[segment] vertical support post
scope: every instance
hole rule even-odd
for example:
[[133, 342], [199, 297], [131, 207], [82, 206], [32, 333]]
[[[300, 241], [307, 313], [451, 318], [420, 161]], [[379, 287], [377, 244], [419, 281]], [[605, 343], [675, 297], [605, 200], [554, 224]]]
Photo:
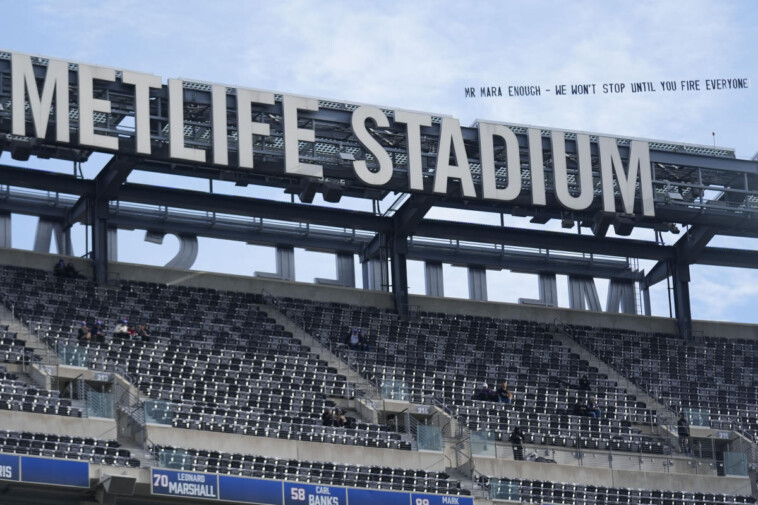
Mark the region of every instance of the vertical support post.
[[387, 262], [379, 258], [373, 258], [362, 262], [363, 286], [364, 289], [381, 291], [387, 291], [388, 283], [388, 279]]
[[539, 273], [539, 300], [545, 303], [546, 306], [551, 307], [557, 307], [558, 305], [557, 287], [556, 274], [552, 273]]
[[643, 305], [644, 315], [649, 316], [651, 315], [651, 303], [649, 289], [645, 282], [639, 282], [639, 288], [642, 294], [643, 300]]
[[392, 269], [392, 284], [393, 296], [396, 310], [399, 315], [406, 315], [408, 311], [409, 300], [408, 295], [407, 264], [407, 237], [402, 235], [395, 235], [390, 242]]
[[283, 280], [295, 281], [295, 268], [294, 247], [276, 247], [276, 266], [277, 272]]
[[0, 247], [7, 248], [12, 248], [12, 217], [10, 213], [0, 213]]
[[442, 263], [434, 262], [427, 262], [425, 264], [425, 292], [427, 296], [444, 297], [444, 289], [443, 268]]
[[108, 201], [104, 200], [92, 200], [90, 207], [92, 215], [91, 220], [93, 270], [95, 285], [102, 286], [107, 284], [108, 272]]
[[692, 338], [692, 322], [689, 289], [690, 273], [688, 264], [677, 261], [672, 267], [674, 295], [675, 317], [676, 315], [680, 336], [684, 339], [688, 340]]
[[117, 228], [108, 228], [107, 237], [108, 259], [109, 262], [118, 262], [118, 232]]
[[488, 301], [487, 292], [486, 271], [483, 267], [469, 266], [468, 271], [469, 298], [473, 300]]
[[337, 279], [340, 284], [347, 287], [355, 287], [355, 270], [354, 255], [351, 253], [336, 253], [336, 269]]

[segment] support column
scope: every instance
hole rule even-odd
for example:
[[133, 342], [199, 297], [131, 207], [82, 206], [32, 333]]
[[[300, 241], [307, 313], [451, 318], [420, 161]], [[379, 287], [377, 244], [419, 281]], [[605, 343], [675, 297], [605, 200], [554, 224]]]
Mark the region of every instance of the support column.
[[0, 213], [0, 247], [7, 248], [12, 248], [12, 221], [10, 213]]
[[336, 267], [337, 279], [343, 287], [344, 286], [354, 288], [355, 286], [355, 257], [353, 253], [336, 253]]
[[473, 300], [487, 301], [487, 292], [486, 269], [481, 267], [469, 266], [468, 271], [469, 298]]
[[444, 297], [444, 290], [443, 267], [441, 263], [433, 262], [425, 262], [425, 292], [427, 296]]
[[363, 285], [363, 289], [382, 291], [388, 291], [389, 282], [388, 281], [388, 272], [387, 263], [378, 258], [374, 258], [365, 261], [362, 263]]
[[107, 237], [108, 261], [111, 262], [118, 262], [118, 228], [108, 228]]
[[607, 296], [606, 311], [613, 313], [636, 314], [636, 306], [634, 298], [634, 282], [625, 282], [610, 280], [609, 287]]
[[569, 286], [569, 300], [570, 308], [579, 310], [602, 311], [594, 280], [593, 278], [577, 277], [569, 276], [568, 280]]
[[392, 287], [395, 305], [395, 309], [399, 315], [406, 315], [408, 311], [409, 300], [408, 295], [407, 268], [407, 237], [403, 236], [394, 236], [390, 244], [391, 248], [392, 272]]
[[96, 285], [102, 286], [107, 284], [108, 274], [108, 202], [103, 200], [94, 200], [90, 206], [91, 212], [91, 223], [92, 247], [91, 256], [93, 260], [93, 272]]
[[689, 282], [690, 278], [689, 265], [685, 263], [676, 263], [671, 267], [674, 292], [674, 305], [680, 336], [685, 339], [692, 339], [692, 322], [690, 301], [689, 288]]
[[539, 297], [541, 301], [545, 303], [546, 306], [553, 307], [557, 307], [558, 305], [557, 283], [556, 278], [556, 274], [550, 273], [539, 273]]
[[639, 288], [642, 294], [643, 300], [643, 305], [644, 315], [649, 316], [651, 315], [651, 305], [649, 289], [646, 283], [641, 281], [639, 284]]

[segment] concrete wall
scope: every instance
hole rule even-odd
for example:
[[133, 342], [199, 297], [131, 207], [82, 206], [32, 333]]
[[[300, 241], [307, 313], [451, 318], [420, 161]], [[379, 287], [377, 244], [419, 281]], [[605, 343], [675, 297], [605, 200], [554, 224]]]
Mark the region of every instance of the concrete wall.
[[117, 439], [117, 428], [115, 420], [102, 418], [82, 418], [17, 411], [0, 410], [0, 427], [5, 430], [39, 432], [64, 435], [110, 439]]
[[577, 484], [636, 489], [646, 489], [751, 495], [750, 482], [748, 478], [709, 476], [711, 475], [690, 475], [675, 473], [650, 472], [574, 466], [474, 457], [475, 470], [482, 474], [498, 478], [541, 480], [557, 482], [572, 482]]
[[204, 431], [181, 429], [158, 425], [147, 424], [147, 435], [149, 443], [180, 448], [191, 448], [212, 450], [231, 453], [253, 454], [268, 457], [349, 464], [372, 465], [441, 471], [446, 467], [443, 453], [431, 452], [403, 451], [399, 450], [312, 442]]

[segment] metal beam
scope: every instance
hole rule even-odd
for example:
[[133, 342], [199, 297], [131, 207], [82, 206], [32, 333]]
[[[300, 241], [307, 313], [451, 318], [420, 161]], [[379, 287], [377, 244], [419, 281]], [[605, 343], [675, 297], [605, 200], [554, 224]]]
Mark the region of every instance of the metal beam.
[[82, 194], [79, 199], [71, 210], [64, 223], [64, 227], [68, 228], [77, 222], [82, 221], [88, 212], [88, 207], [92, 205], [90, 202], [99, 201], [107, 201], [114, 200], [117, 196], [119, 189], [126, 180], [134, 166], [134, 161], [125, 157], [117, 156], [113, 156], [109, 162], [103, 167], [94, 180], [94, 193]]
[[255, 198], [205, 193], [205, 192], [155, 187], [137, 184], [125, 184], [119, 193], [119, 199], [124, 201], [154, 205], [158, 205], [252, 217], [272, 219], [380, 232], [385, 232], [391, 230], [391, 220], [366, 212], [324, 207], [314, 205], [280, 202]]
[[625, 261], [600, 261], [534, 252], [511, 252], [474, 250], [440, 245], [429, 246], [425, 245], [417, 245], [412, 242], [408, 246], [408, 252], [407, 259], [412, 260], [451, 264], [461, 266], [477, 265], [487, 268], [505, 269], [522, 273], [548, 273], [612, 279], [622, 281], [637, 281], [642, 279], [642, 273], [632, 270]]
[[34, 169], [22, 168], [6, 165], [0, 165], [0, 184], [68, 194], [81, 195], [93, 192], [94, 188], [94, 181], [82, 179], [69, 175]]
[[629, 239], [600, 238], [594, 236], [484, 225], [432, 220], [425, 220], [416, 227], [416, 235], [419, 236], [485, 243], [499, 244], [544, 249], [590, 253], [621, 257], [661, 260], [671, 259], [674, 255], [674, 247], [664, 246], [641, 240]]
[[[396, 236], [404, 236], [412, 235], [417, 225], [423, 221], [424, 217], [438, 199], [439, 198], [427, 195], [413, 194], [402, 205], [391, 217], [392, 223], [392, 229], [389, 235]], [[387, 239], [378, 233], [366, 247], [362, 256], [363, 261], [374, 258], [379, 254], [380, 249], [384, 246]]]
[[[690, 264], [696, 263], [698, 259], [706, 247], [709, 241], [715, 236], [716, 232], [715, 228], [705, 227], [693, 227], [678, 240], [674, 246], [676, 249], [676, 256], [678, 260]], [[648, 287], [649, 287], [667, 278], [672, 273], [672, 266], [667, 262], [663, 261], [659, 261], [650, 271], [646, 276], [645, 281]]]

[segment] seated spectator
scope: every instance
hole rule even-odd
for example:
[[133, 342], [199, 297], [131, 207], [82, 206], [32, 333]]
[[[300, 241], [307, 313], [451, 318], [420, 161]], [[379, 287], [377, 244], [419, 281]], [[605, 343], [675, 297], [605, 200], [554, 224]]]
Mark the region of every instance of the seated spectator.
[[93, 326], [92, 331], [92, 336], [96, 341], [101, 342], [105, 342], [105, 331], [103, 327], [103, 324], [101, 320], [97, 320]]
[[65, 275], [65, 264], [63, 259], [59, 258], [58, 262], [55, 265], [53, 270], [54, 276], [59, 277], [64, 277]]
[[150, 337], [150, 333], [145, 324], [140, 324], [137, 331], [137, 338], [142, 341], [147, 341]]
[[363, 350], [363, 344], [361, 340], [362, 336], [360, 329], [356, 327], [352, 329], [348, 337], [348, 347], [352, 350]]
[[339, 427], [347, 427], [348, 421], [341, 408], [335, 407], [332, 411], [333, 425]]
[[507, 385], [508, 385], [506, 381], [503, 381], [500, 387], [497, 389], [496, 394], [500, 403], [511, 404], [513, 401], [514, 397], [513, 393], [509, 391]]
[[514, 460], [518, 460], [520, 461], [524, 459], [523, 452], [523, 446], [524, 436], [520, 428], [521, 427], [516, 426], [510, 436], [510, 440], [512, 445]]
[[596, 399], [592, 396], [587, 403], [587, 414], [592, 418], [600, 418], [602, 414], [601, 409], [600, 409]]
[[75, 278], [74, 279], [79, 277], [79, 273], [78, 272], [71, 261], [70, 261], [66, 264], [64, 272], [65, 272], [65, 277], [71, 278]]
[[128, 328], [127, 323], [129, 322], [125, 319], [121, 320], [121, 321], [116, 323], [114, 330], [114, 337], [121, 338], [129, 338]]
[[331, 426], [333, 425], [333, 421], [332, 412], [330, 409], [326, 409], [323, 413], [321, 417], [322, 419], [322, 425], [325, 426]]
[[482, 388], [474, 394], [474, 400], [489, 401], [498, 401], [497, 393], [490, 389], [487, 383], [483, 383]]
[[589, 391], [590, 391], [590, 384], [588, 376], [585, 373], [579, 380], [578, 386], [580, 390]]
[[85, 321], [82, 321], [81, 326], [78, 331], [78, 340], [83, 341], [89, 341], [92, 339], [92, 335], [90, 330]]
[[583, 400], [581, 399], [580, 398], [574, 406], [573, 411], [573, 415], [582, 416], [586, 416], [588, 415], [587, 406]]

